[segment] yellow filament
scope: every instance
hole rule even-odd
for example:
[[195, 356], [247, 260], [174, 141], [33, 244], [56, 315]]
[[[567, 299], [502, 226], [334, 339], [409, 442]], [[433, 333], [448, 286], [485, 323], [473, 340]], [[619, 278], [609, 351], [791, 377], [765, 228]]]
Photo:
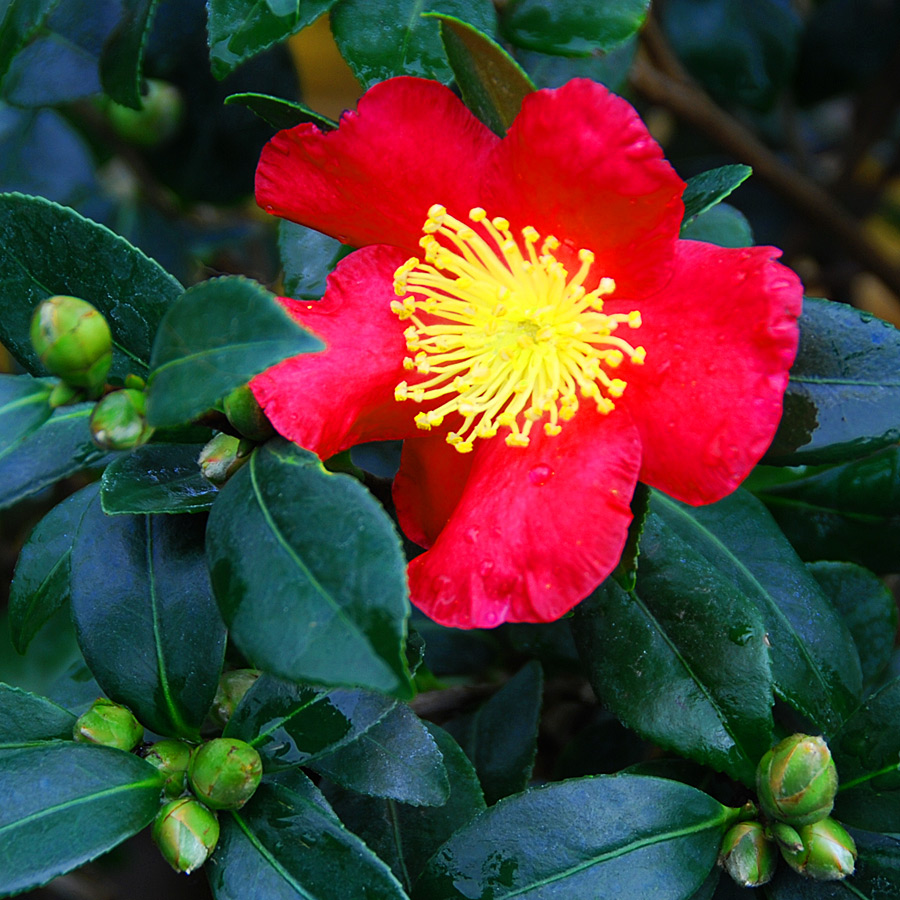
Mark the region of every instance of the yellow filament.
[[395, 400], [422, 403], [443, 399], [435, 408], [415, 415], [415, 425], [424, 430], [439, 427], [450, 413], [458, 413], [463, 423], [445, 439], [461, 453], [473, 450], [473, 439], [494, 437], [500, 428], [510, 429], [504, 441], [513, 447], [527, 447], [534, 424], [543, 421], [543, 431], [552, 437], [578, 412], [580, 395], [605, 415], [613, 410], [627, 383], [609, 374], [627, 358], [634, 364], [643, 364], [646, 352], [613, 333], [622, 324], [636, 330], [642, 324], [639, 311], [608, 315], [603, 312], [603, 297], [615, 292], [615, 281], [604, 276], [590, 292], [584, 286], [594, 262], [594, 254], [585, 248], [578, 252], [579, 269], [572, 277], [551, 252], [561, 245], [553, 235], [543, 239], [531, 225], [521, 229], [521, 241], [514, 238], [508, 221], [501, 217], [490, 219], [482, 208], [471, 209], [469, 219], [477, 229], [451, 216], [442, 205], [431, 206], [421, 240], [424, 260], [412, 257], [395, 271], [394, 289], [399, 299], [390, 305], [396, 316], [411, 323], [404, 332], [408, 355], [403, 368], [427, 377], [410, 385], [406, 380], [396, 386]]

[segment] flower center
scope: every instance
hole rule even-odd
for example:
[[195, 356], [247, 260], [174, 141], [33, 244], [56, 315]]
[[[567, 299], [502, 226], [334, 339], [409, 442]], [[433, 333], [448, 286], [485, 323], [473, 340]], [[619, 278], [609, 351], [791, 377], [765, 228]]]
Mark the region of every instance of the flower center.
[[488, 218], [484, 209], [472, 208], [468, 219], [482, 227], [487, 237], [447, 213], [445, 206], [433, 205], [423, 228], [424, 262], [413, 256], [395, 271], [394, 289], [401, 301], [391, 302], [392, 312], [411, 323], [404, 333], [409, 355], [403, 368], [428, 377], [411, 385], [402, 380], [395, 390], [395, 400], [421, 403], [442, 400], [430, 410], [415, 415], [416, 426], [426, 431], [441, 425], [446, 415], [457, 412], [464, 424], [445, 439], [460, 452], [472, 451], [474, 439], [494, 437], [501, 426], [510, 429], [504, 440], [510, 446], [527, 447], [533, 426], [543, 420], [543, 431], [552, 437], [579, 410], [578, 393], [605, 415], [615, 408], [614, 399], [621, 397], [627, 383], [608, 374], [627, 358], [637, 365], [643, 363], [646, 351], [613, 334], [621, 324], [637, 329], [641, 323], [640, 313], [603, 314], [603, 297], [615, 292], [615, 281], [603, 276], [591, 292], [584, 287], [595, 258], [589, 249], [578, 251], [579, 269], [572, 277], [552, 253], [561, 243], [552, 235], [543, 239], [531, 225], [521, 229], [524, 255], [505, 218]]

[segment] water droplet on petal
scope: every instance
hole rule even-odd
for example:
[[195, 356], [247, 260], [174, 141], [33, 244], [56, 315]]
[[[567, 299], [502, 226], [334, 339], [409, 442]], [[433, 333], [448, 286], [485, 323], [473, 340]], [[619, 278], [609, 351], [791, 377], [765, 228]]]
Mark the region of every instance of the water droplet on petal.
[[542, 486], [546, 484], [554, 474], [553, 470], [547, 463], [539, 463], [532, 468], [529, 472], [529, 479], [532, 484], [536, 486]]

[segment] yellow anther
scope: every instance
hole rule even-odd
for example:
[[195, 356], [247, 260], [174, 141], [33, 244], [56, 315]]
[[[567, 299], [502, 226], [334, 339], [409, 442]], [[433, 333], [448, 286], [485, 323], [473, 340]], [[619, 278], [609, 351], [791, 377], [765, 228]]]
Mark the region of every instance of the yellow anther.
[[618, 398], [622, 396], [627, 385], [626, 382], [620, 379], [612, 379], [607, 387], [607, 391], [609, 395], [615, 398]]
[[431, 423], [428, 421], [428, 417], [426, 413], [418, 413], [414, 418], [415, 425], [421, 430], [429, 431], [432, 427]]
[[459, 441], [454, 445], [456, 450], [461, 453], [467, 453], [473, 451], [473, 443], [470, 441]]
[[580, 249], [578, 253], [578, 258], [580, 262], [585, 263], [592, 264], [595, 260], [595, 254], [591, 250], [587, 249]]
[[526, 447], [529, 445], [530, 441], [529, 437], [519, 432], [513, 432], [506, 436], [505, 442], [508, 446], [515, 447]]
[[522, 230], [523, 239], [530, 244], [536, 243], [540, 237], [539, 232], [534, 227], [529, 225], [524, 227]]
[[428, 211], [428, 217], [433, 219], [446, 216], [447, 212], [446, 207], [440, 204], [433, 204]]
[[492, 223], [497, 230], [501, 232], [505, 232], [509, 231], [510, 225], [509, 221], [503, 217], [496, 217], [492, 219]]
[[402, 381], [395, 387], [394, 396], [395, 400], [399, 402], [407, 400], [409, 395], [408, 390], [408, 385], [406, 381]]
[[562, 428], [557, 424], [549, 423], [545, 423], [543, 427], [544, 431], [547, 436], [556, 436], [561, 432]]
[[413, 359], [409, 357], [405, 357], [403, 361], [403, 368], [407, 371], [411, 371], [415, 369], [415, 363]]
[[609, 277], [602, 277], [595, 292], [600, 295], [605, 296], [613, 293], [616, 288], [616, 283], [614, 279]]
[[641, 327], [642, 321], [640, 311], [635, 310], [630, 312], [629, 313], [627, 319], [628, 326], [634, 329]]
[[470, 220], [474, 222], [478, 223], [484, 220], [487, 216], [486, 212], [483, 208], [479, 207], [475, 207], [470, 210], [469, 215]]
[[642, 365], [645, 361], [646, 357], [646, 351], [643, 346], [639, 346], [634, 351], [631, 357], [631, 362], [638, 365]]
[[[604, 361], [607, 366], [611, 368], [618, 368], [624, 360], [624, 354], [618, 350], [609, 350], [605, 356]], [[632, 361], [634, 361], [634, 357], [632, 355]]]

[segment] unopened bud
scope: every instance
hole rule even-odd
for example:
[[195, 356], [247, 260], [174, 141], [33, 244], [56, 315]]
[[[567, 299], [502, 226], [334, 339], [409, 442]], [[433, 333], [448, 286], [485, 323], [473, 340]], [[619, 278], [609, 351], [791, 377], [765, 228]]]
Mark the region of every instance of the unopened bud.
[[738, 823], [729, 830], [724, 837], [719, 859], [720, 863], [736, 882], [745, 887], [756, 887], [767, 883], [773, 876], [777, 862], [776, 846], [766, 835], [763, 827], [759, 822], [747, 821]]
[[30, 335], [34, 350], [48, 370], [72, 385], [86, 389], [91, 396], [99, 396], [112, 362], [112, 336], [105, 318], [94, 306], [79, 298], [58, 295], [48, 298], [37, 307], [31, 320]]
[[217, 725], [224, 729], [240, 701], [260, 675], [259, 671], [254, 669], [235, 669], [223, 673], [220, 679], [210, 712], [210, 716]]
[[131, 712], [125, 707], [104, 698], [98, 698], [85, 713], [78, 718], [73, 728], [73, 737], [77, 741], [112, 747], [127, 751], [134, 749], [143, 737], [144, 729]]
[[837, 771], [826, 742], [820, 737], [796, 734], [779, 743], [762, 757], [757, 769], [757, 788], [760, 807], [767, 817], [795, 826], [806, 825], [825, 818], [832, 810], [838, 782]]
[[231, 392], [224, 400], [224, 411], [229, 421], [242, 435], [256, 442], [262, 442], [275, 435], [275, 430], [260, 406], [248, 385], [244, 385]]
[[198, 461], [202, 474], [213, 484], [222, 485], [242, 466], [249, 460], [250, 455], [240, 438], [223, 433], [218, 433], [202, 448]]
[[198, 799], [214, 809], [238, 809], [246, 803], [258, 787], [262, 774], [262, 763], [258, 752], [249, 744], [241, 740], [229, 738], [216, 738], [195, 749], [192, 755], [188, 773], [191, 786]]
[[166, 861], [178, 872], [188, 874], [203, 865], [214, 850], [219, 837], [219, 824], [215, 813], [193, 798], [185, 797], [169, 802], [160, 809], [152, 826], [152, 837]]
[[173, 798], [177, 797], [186, 790], [187, 772], [191, 754], [191, 747], [183, 741], [168, 739], [154, 743], [145, 756], [146, 760], [157, 768], [165, 777], [163, 792], [166, 797]]
[[155, 430], [147, 424], [145, 416], [146, 403], [143, 391], [127, 388], [106, 395], [96, 405], [90, 419], [90, 428], [93, 439], [100, 447], [110, 450], [130, 450], [147, 442]]
[[840, 880], [854, 873], [857, 854], [855, 843], [846, 830], [836, 821], [830, 818], [826, 818], [811, 824], [802, 826], [798, 830], [802, 843], [802, 848], [796, 852], [788, 850], [782, 846], [782, 855], [792, 868], [805, 877], [817, 880]]
[[113, 129], [122, 137], [135, 144], [152, 147], [163, 143], [175, 133], [183, 117], [184, 105], [179, 89], [170, 83], [154, 79], [147, 79], [147, 93], [141, 98], [142, 108], [137, 110], [111, 101], [106, 108], [106, 113]]

